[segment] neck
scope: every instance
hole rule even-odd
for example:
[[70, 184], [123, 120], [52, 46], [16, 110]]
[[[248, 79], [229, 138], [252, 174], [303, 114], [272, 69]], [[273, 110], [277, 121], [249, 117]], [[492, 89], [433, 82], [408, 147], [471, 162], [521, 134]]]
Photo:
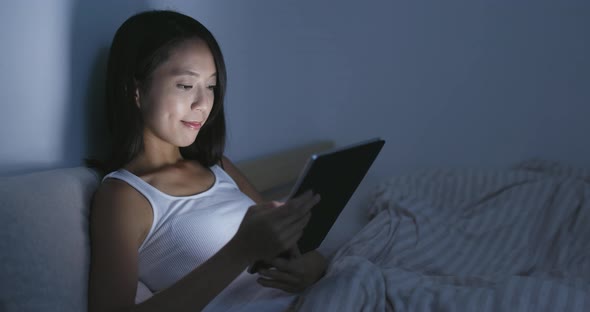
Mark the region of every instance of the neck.
[[168, 144], [150, 137], [144, 136], [144, 143], [143, 150], [131, 161], [127, 167], [131, 170], [139, 173], [152, 171], [163, 167], [177, 165], [184, 160], [181, 154], [178, 146]]

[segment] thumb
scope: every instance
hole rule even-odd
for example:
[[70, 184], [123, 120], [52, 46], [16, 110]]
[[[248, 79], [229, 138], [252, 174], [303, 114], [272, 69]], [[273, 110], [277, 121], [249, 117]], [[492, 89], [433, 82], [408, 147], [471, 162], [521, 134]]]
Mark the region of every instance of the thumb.
[[276, 208], [284, 205], [284, 202], [276, 201], [272, 201], [271, 200], [270, 205], [272, 208]]
[[294, 259], [301, 257], [301, 253], [297, 245], [293, 246], [295, 247], [291, 247], [288, 251], [289, 255], [289, 258]]

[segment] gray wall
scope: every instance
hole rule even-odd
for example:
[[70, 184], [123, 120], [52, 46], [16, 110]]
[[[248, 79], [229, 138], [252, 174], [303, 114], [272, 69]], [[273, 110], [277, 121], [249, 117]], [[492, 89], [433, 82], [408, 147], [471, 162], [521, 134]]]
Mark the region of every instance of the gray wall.
[[0, 41], [2, 45], [0, 66], [0, 175], [9, 175], [37, 170], [80, 165], [87, 155], [98, 154], [103, 150], [104, 140], [100, 132], [104, 130], [101, 103], [107, 49], [116, 29], [130, 14], [149, 8], [144, 1], [117, 1], [31, 0], [17, 1], [4, 1], [0, 10]]
[[388, 141], [371, 174], [371, 178], [382, 178], [398, 172], [424, 167], [505, 166], [519, 160], [535, 156], [564, 161], [576, 165], [590, 167], [590, 147], [586, 138], [590, 125], [586, 120], [590, 114], [590, 5], [583, 1], [496, 1], [392, 1], [366, 0], [314, 1], [230, 0], [174, 1], [30, 1], [7, 1], [0, 12], [0, 41], [4, 47], [0, 61], [0, 174], [10, 174], [39, 169], [79, 165], [88, 154], [100, 154], [104, 143], [100, 103], [106, 50], [116, 28], [132, 13], [149, 8], [172, 8], [190, 14], [208, 26], [219, 40], [228, 65], [229, 83], [227, 110], [229, 125], [228, 155], [235, 160], [247, 159], [319, 139], [334, 139], [340, 146], [379, 135]]

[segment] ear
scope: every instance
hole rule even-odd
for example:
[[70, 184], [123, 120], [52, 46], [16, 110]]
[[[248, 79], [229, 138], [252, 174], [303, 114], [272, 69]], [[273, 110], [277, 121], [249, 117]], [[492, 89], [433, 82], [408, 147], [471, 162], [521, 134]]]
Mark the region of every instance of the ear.
[[140, 110], [141, 108], [141, 93], [142, 95], [141, 89], [141, 85], [134, 77], [133, 81], [134, 91], [134, 100], [136, 105]]
[[140, 92], [138, 87], [135, 88], [134, 100], [137, 107], [141, 109]]

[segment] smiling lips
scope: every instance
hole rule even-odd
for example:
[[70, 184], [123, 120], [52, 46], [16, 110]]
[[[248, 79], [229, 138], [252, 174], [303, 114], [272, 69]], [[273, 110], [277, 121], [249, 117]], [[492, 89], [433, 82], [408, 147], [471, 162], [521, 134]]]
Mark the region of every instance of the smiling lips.
[[199, 122], [194, 122], [182, 121], [183, 124], [188, 127], [194, 130], [199, 130], [202, 126], [203, 125]]

